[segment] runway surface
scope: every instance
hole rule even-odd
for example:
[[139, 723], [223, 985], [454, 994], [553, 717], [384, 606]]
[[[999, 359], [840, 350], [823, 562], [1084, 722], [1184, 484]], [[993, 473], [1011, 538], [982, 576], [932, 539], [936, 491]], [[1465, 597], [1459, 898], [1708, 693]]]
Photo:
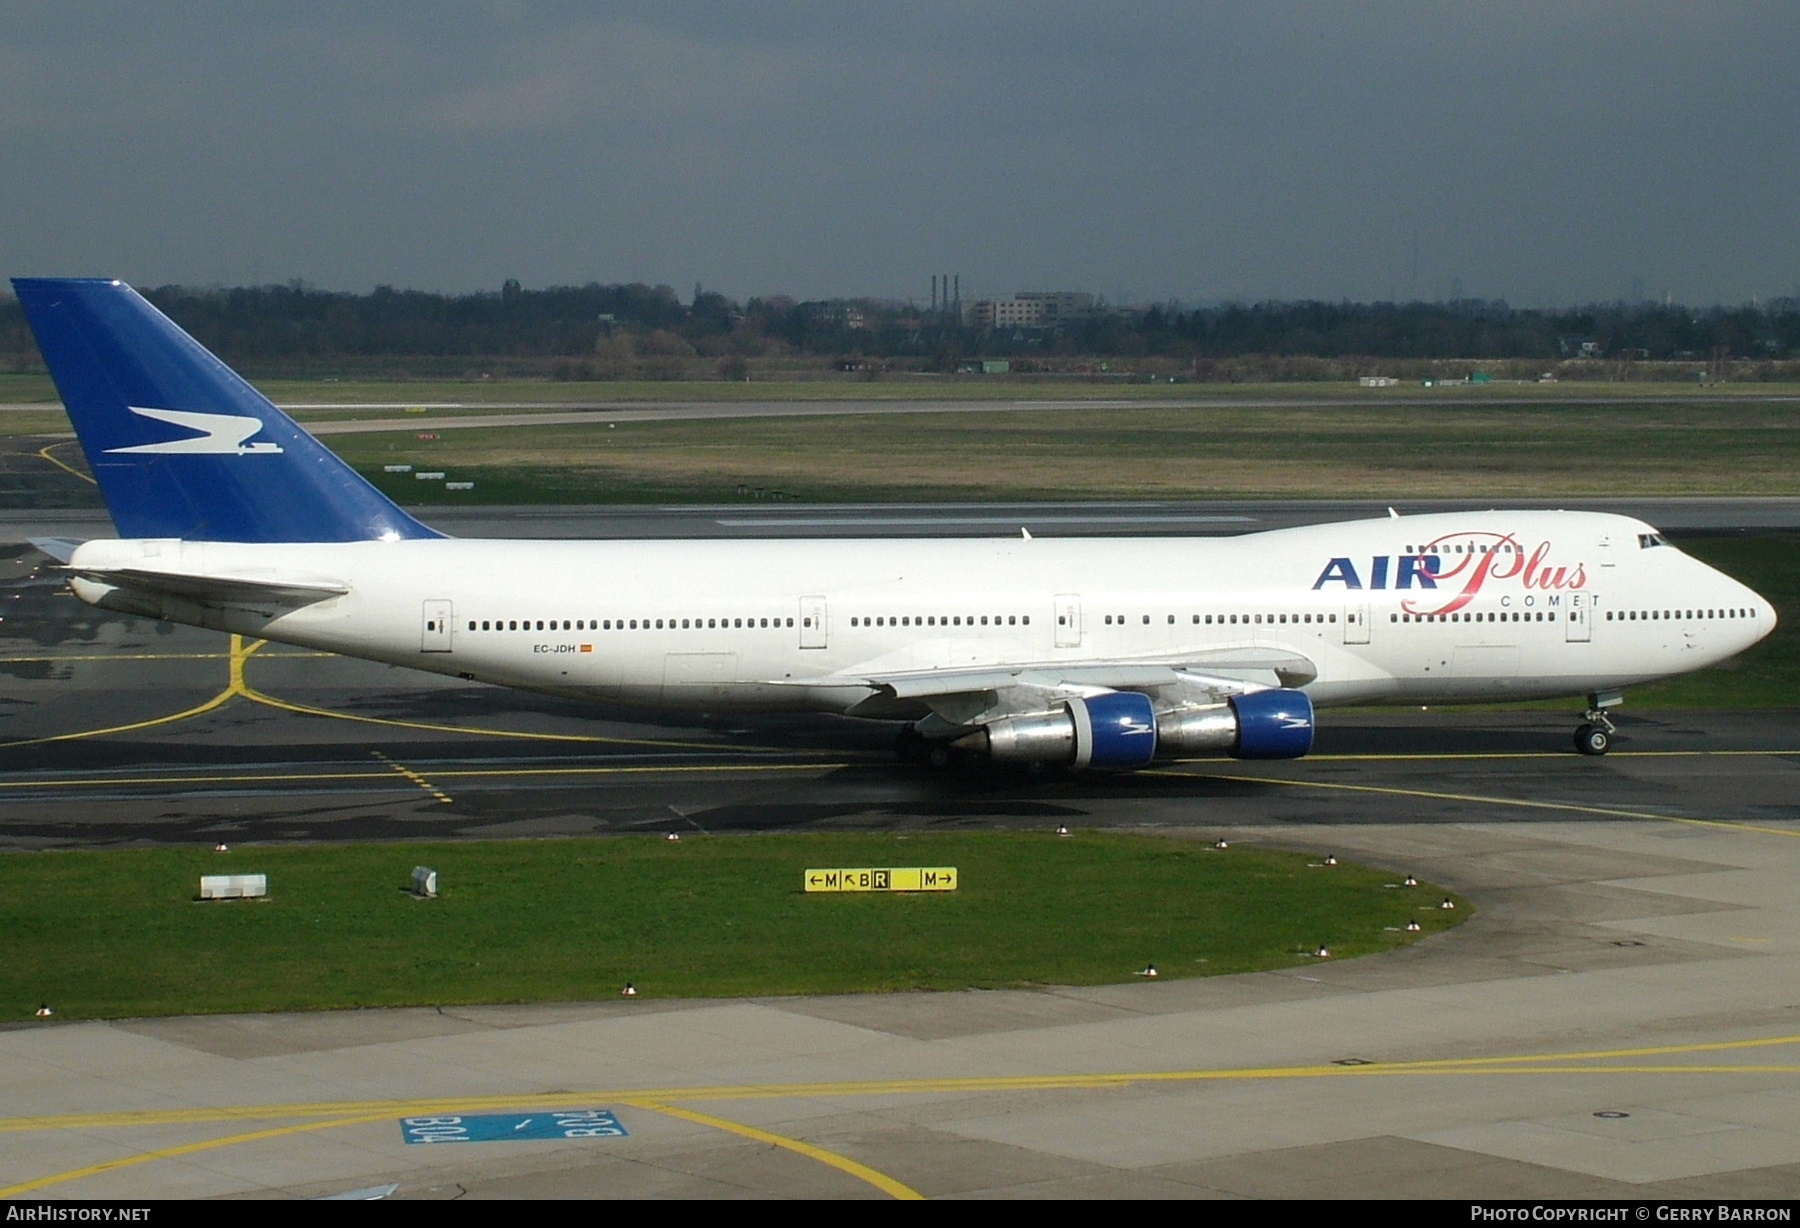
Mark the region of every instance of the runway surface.
[[[603, 398], [526, 401], [279, 402], [279, 408], [298, 416], [315, 435], [414, 430], [426, 422], [433, 430], [620, 422], [910, 414], [1187, 409], [1245, 409], [1445, 407], [1468, 408], [1732, 403], [1785, 404], [1800, 400], [1793, 394], [1676, 385], [1626, 396], [1588, 393], [1573, 385], [1533, 386], [1532, 393], [1506, 392], [1490, 385], [1487, 389], [1466, 388], [1458, 392], [1425, 394], [1410, 388], [1396, 395], [1351, 392], [1323, 395], [1224, 395], [1125, 397], [1103, 395], [1026, 398], [960, 398], [953, 395], [931, 396], [926, 388], [906, 399], [736, 400], [620, 400]], [[60, 402], [0, 404], [0, 416], [7, 412], [45, 413], [61, 410]]]
[[1615, 818], [1687, 813], [1740, 822], [1800, 819], [1800, 804], [1740, 762], [1800, 749], [1800, 718], [1787, 714], [1625, 715], [1617, 754], [1599, 761], [1576, 758], [1567, 743], [1575, 712], [1431, 715], [1418, 709], [1323, 715], [1317, 753], [1297, 763], [1202, 762], [1131, 776], [1032, 781], [998, 770], [925, 773], [893, 759], [894, 726], [809, 717], [695, 719], [610, 712], [274, 646], [257, 647], [197, 632], [130, 637], [108, 644], [68, 645], [1, 656], [0, 849], [138, 843], [832, 829], [1074, 825], [1272, 828], [1309, 821], [1442, 823], [1471, 819]]
[[[1391, 507], [1403, 514], [1489, 509], [1494, 500], [1406, 500], [1342, 499], [827, 505], [746, 501], [719, 505], [637, 505], [426, 507], [412, 509], [422, 520], [455, 537], [605, 539], [1016, 536], [1022, 527], [1037, 536], [1224, 536], [1309, 524], [1387, 516]], [[1499, 506], [1609, 511], [1634, 516], [1674, 535], [1800, 530], [1800, 497], [1563, 499], [1507, 499]], [[0, 544], [22, 544], [32, 537], [116, 537], [105, 510], [69, 504], [92, 495], [65, 476], [73, 490], [30, 488], [31, 508], [0, 508]], [[47, 492], [69, 501], [43, 506]]]
[[[1615, 405], [1627, 403], [1616, 397], [1585, 395], [1554, 396], [1472, 392], [1468, 396], [1448, 395], [1389, 397], [1348, 394], [1320, 397], [1253, 397], [980, 399], [844, 400], [798, 401], [611, 401], [430, 406], [428, 422], [433, 430], [619, 422], [912, 414], [958, 414], [1061, 411], [1101, 413], [1117, 410], [1191, 409], [1196, 410], [1434, 406], [1463, 408], [1554, 405]], [[418, 429], [421, 417], [375, 417], [381, 409], [423, 408], [403, 405], [356, 407], [360, 417], [309, 421], [308, 429], [319, 435]], [[1711, 403], [1722, 399], [1718, 394], [1683, 388], [1642, 399], [1662, 403]], [[1790, 403], [1800, 399], [1792, 394], [1737, 394], [1731, 402]], [[340, 411], [346, 407], [319, 403], [282, 406], [291, 411]]]
[[[707, 1002], [653, 1000], [30, 1025], [0, 1032], [0, 1197], [313, 1196], [395, 1184], [395, 1197], [1793, 1197], [1800, 1188], [1800, 1114], [1800, 713], [1625, 713], [1617, 753], [1595, 761], [1571, 753], [1569, 712], [1439, 714], [1416, 709], [1324, 714], [1317, 755], [1292, 763], [1191, 762], [1122, 777], [1035, 781], [988, 772], [931, 773], [892, 761], [887, 727], [819, 718], [678, 720], [574, 705], [93, 611], [75, 601], [27, 546], [0, 550], [0, 848], [13, 851], [186, 843], [892, 828], [1117, 827], [1333, 852], [1445, 884], [1474, 902], [1475, 918], [1446, 936], [1387, 956], [1245, 976], [1069, 989]], [[427, 1147], [404, 1143], [400, 1119], [605, 1109], [629, 1134]], [[554, 513], [484, 513], [486, 526], [663, 523], [671, 536], [720, 509]], [[1247, 504], [1242, 515], [1318, 514]]]

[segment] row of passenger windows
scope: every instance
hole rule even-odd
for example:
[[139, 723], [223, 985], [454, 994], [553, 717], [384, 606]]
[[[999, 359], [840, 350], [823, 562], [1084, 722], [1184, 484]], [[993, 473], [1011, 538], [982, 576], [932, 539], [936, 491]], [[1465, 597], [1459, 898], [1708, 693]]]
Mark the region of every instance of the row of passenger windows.
[[[741, 618], [627, 619], [530, 620], [470, 620], [467, 625], [469, 631], [600, 630], [699, 629], [711, 628], [742, 629], [795, 627], [794, 618]], [[812, 625], [809, 617], [805, 625]]]
[[1406, 554], [1462, 554], [1487, 553], [1520, 554], [1523, 550], [1515, 543], [1503, 542], [1496, 544], [1437, 544], [1415, 547], [1410, 545], [1406, 547]]
[[1497, 622], [1553, 622], [1557, 620], [1555, 611], [1500, 611], [1496, 612], [1475, 612], [1432, 615], [1390, 614], [1390, 623]]
[[[738, 618], [523, 620], [469, 620], [468, 631], [718, 629], [794, 628], [795, 618]], [[1030, 615], [906, 616], [850, 617], [850, 626], [972, 626], [1030, 625]], [[1555, 611], [1492, 611], [1434, 615], [1390, 614], [1391, 623], [1436, 622], [1556, 621]], [[1193, 625], [1304, 624], [1337, 623], [1337, 614], [1192, 614]], [[1732, 619], [1757, 617], [1754, 608], [1693, 610], [1606, 611], [1606, 621], [1638, 621], [1692, 619]], [[1104, 626], [1125, 625], [1128, 619], [1122, 615], [1104, 615]], [[1153, 617], [1142, 614], [1141, 625], [1149, 625]], [[1166, 624], [1175, 625], [1177, 616], [1168, 614]]]
[[1753, 618], [1757, 615], [1754, 608], [1737, 608], [1733, 609], [1622, 611], [1607, 611], [1605, 616], [1608, 621], [1694, 620]]
[[[1337, 623], [1337, 614], [1270, 613], [1266, 614], [1223, 614], [1191, 615], [1192, 625], [1287, 624]], [[1125, 625], [1128, 620], [1124, 615], [1106, 615], [1103, 619], [1104, 625]], [[1168, 614], [1165, 621], [1169, 626], [1178, 622], [1176, 614]], [[1150, 625], [1153, 617], [1147, 614], [1141, 616], [1141, 625]]]
[[890, 616], [862, 617], [852, 616], [849, 620], [850, 627], [891, 626], [972, 626], [1030, 625], [1029, 615], [987, 616]]
[[[1390, 614], [1390, 622], [1482, 622], [1557, 621], [1555, 611], [1502, 611], [1435, 615]], [[1754, 608], [1735, 609], [1639, 611], [1606, 611], [1606, 621], [1633, 621], [1697, 619], [1755, 618]]]

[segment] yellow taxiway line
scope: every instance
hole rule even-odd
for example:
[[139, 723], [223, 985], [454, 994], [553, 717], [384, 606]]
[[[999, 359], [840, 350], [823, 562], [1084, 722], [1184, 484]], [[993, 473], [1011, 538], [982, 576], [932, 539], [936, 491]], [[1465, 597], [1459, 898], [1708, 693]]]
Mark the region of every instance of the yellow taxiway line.
[[[212, 711], [234, 697], [301, 715], [458, 735], [608, 745], [631, 745], [717, 751], [718, 744], [673, 739], [623, 738], [603, 735], [551, 733], [424, 722], [347, 713], [286, 700], [258, 690], [244, 679], [243, 662], [268, 643], [232, 634], [227, 653], [49, 654], [0, 658], [0, 664], [166, 660], [229, 660], [230, 682], [225, 690], [200, 705], [146, 721], [10, 742], [3, 746], [22, 746], [108, 735], [177, 722]], [[1309, 762], [1400, 762], [1567, 759], [1567, 752], [1521, 751], [1322, 754], [1307, 756]], [[1614, 751], [1613, 758], [1724, 758], [1800, 755], [1800, 748], [1764, 750], [1706, 750]], [[339, 655], [320, 651], [275, 651], [262, 654], [271, 659], [321, 658]], [[781, 748], [744, 745], [742, 750], [776, 750]]]
[[64, 441], [48, 445], [38, 451], [38, 455], [64, 471], [85, 482], [92, 485], [98, 485], [95, 478], [71, 466], [53, 454], [52, 449], [75, 441]]
[[1771, 1037], [1623, 1048], [1358, 1064], [1007, 1076], [807, 1082], [576, 1091], [559, 1093], [317, 1103], [289, 1103], [0, 1118], [0, 1133], [308, 1117], [316, 1119], [137, 1153], [0, 1188], [0, 1198], [144, 1162], [298, 1133], [400, 1117], [497, 1109], [534, 1109], [609, 1101], [661, 1113], [790, 1150], [843, 1171], [898, 1199], [921, 1199], [919, 1192], [886, 1174], [812, 1143], [669, 1103], [682, 1101], [1118, 1088], [1149, 1083], [1414, 1076], [1483, 1076], [1599, 1074], [1800, 1074], [1800, 1062], [1662, 1063], [1640, 1059], [1734, 1052], [1800, 1045], [1800, 1034]]
[[[736, 1134], [797, 1153], [840, 1170], [873, 1186], [897, 1200], [924, 1200], [924, 1195], [892, 1177], [840, 1154], [803, 1141], [716, 1116], [647, 1100], [627, 1100], [623, 1103]], [[0, 1189], [1, 1197], [7, 1192]]]
[[[510, 730], [487, 727], [468, 727], [352, 714], [296, 703], [266, 694], [242, 682], [242, 664], [238, 649], [240, 637], [234, 635], [232, 652], [236, 683], [240, 686], [240, 693], [253, 702], [297, 714], [394, 727], [477, 736], [587, 744], [652, 746], [682, 749], [719, 750], [718, 744], [669, 739], [627, 738], [598, 735], [566, 734]], [[748, 750], [777, 748], [743, 747]], [[242, 653], [246, 657], [254, 647]]]
[[448, 804], [452, 802], [451, 798], [422, 776], [378, 751], [370, 751], [372, 755], [386, 765], [394, 772], [405, 778], [441, 803]]
[[133, 731], [179, 722], [219, 708], [235, 697], [252, 697], [244, 678], [244, 664], [248, 657], [265, 645], [266, 641], [245, 641], [242, 636], [234, 634], [230, 639], [228, 680], [225, 688], [203, 703], [178, 712], [141, 721], [5, 743], [6, 748], [43, 744], [88, 738]]
[[1800, 1045], [1800, 1033], [1779, 1036], [1650, 1046], [1339, 1065], [1330, 1063], [1283, 1066], [796, 1082], [621, 1088], [408, 1099], [273, 1103], [0, 1117], [0, 1133], [35, 1130], [74, 1129], [292, 1118], [426, 1113], [510, 1108], [539, 1109], [590, 1101], [661, 1103], [701, 1101], [1125, 1087], [1134, 1084], [1455, 1074], [1574, 1073], [1800, 1073], [1800, 1063], [1746, 1062], [1680, 1064], [1651, 1062], [1642, 1059], [1733, 1053]]
[[1162, 769], [1152, 774], [1222, 781], [1238, 781], [1262, 784], [1412, 797], [1422, 799], [1574, 813], [1614, 818], [1625, 818], [1748, 831], [1800, 838], [1800, 829], [1789, 829], [1732, 821], [1699, 819], [1656, 813], [1570, 803], [1435, 791], [1394, 786], [1383, 786], [1244, 775], [1235, 773], [1209, 773]]
[[389, 1114], [382, 1113], [329, 1119], [270, 1128], [132, 1154], [74, 1169], [29, 1180], [0, 1188], [0, 1198], [7, 1198], [51, 1185], [160, 1159], [173, 1158], [201, 1151], [253, 1142], [276, 1137], [386, 1119]]
[[[720, 744], [670, 739], [632, 738], [597, 735], [549, 733], [451, 725], [353, 714], [296, 703], [261, 692], [245, 680], [245, 661], [268, 642], [231, 634], [229, 651], [222, 656], [229, 662], [227, 687], [203, 703], [180, 711], [142, 721], [3, 743], [1, 749], [99, 737], [175, 723], [211, 712], [235, 698], [297, 714], [353, 722], [460, 735], [585, 744], [656, 747], [693, 750], [720, 751]], [[131, 658], [81, 657], [46, 657], [16, 658], [20, 662], [99, 659], [219, 659], [221, 654], [144, 654]], [[272, 652], [269, 657], [331, 656], [336, 654]], [[743, 751], [773, 751], [781, 748], [745, 745], [728, 748]]]
[[[384, 1111], [274, 1127], [137, 1153], [0, 1187], [0, 1198], [7, 1198], [56, 1184], [161, 1159], [174, 1158], [202, 1151], [343, 1126], [389, 1120], [391, 1115]], [[867, 1183], [898, 1200], [924, 1200], [923, 1194], [890, 1176], [833, 1151], [800, 1140], [716, 1116], [647, 1101], [628, 1100], [620, 1103], [736, 1134], [797, 1153], [837, 1169]]]
[[[199, 784], [286, 784], [339, 781], [394, 782], [394, 777], [388, 772], [370, 770], [333, 772], [247, 773], [167, 776], [60, 778], [21, 781], [0, 779], [0, 790]], [[834, 770], [857, 765], [847, 762], [820, 762], [621, 766], [494, 769], [451, 769], [432, 773], [439, 779], [463, 779], [489, 777], [596, 776], [650, 774], [703, 774]], [[395, 765], [394, 771], [412, 781], [411, 774]]]

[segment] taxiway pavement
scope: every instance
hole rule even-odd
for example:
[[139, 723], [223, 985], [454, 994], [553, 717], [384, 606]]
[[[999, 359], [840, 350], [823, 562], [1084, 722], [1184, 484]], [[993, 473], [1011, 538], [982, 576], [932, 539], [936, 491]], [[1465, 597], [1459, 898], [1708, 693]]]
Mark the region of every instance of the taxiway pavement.
[[[1800, 1167], [1800, 908], [1791, 889], [1800, 858], [1794, 825], [1568, 818], [1523, 822], [1305, 823], [1208, 831], [1327, 849], [1450, 884], [1479, 908], [1467, 925], [1411, 949], [1341, 964], [1322, 960], [1255, 975], [1084, 988], [706, 1002], [638, 998], [611, 1002], [86, 1022], [0, 1030], [0, 1197], [317, 1197], [392, 1186], [395, 1198], [714, 1197], [1313, 1197], [1793, 1199]], [[405, 1143], [404, 1123], [453, 1128], [478, 1112], [544, 1115], [553, 1111], [611, 1111], [629, 1135], [425, 1146]], [[1739, 761], [1746, 772], [1792, 774], [1787, 758]]]
[[[1359, 499], [953, 503], [949, 504], [804, 504], [751, 499], [721, 505], [433, 506], [410, 509], [423, 521], [455, 537], [612, 539], [865, 537], [869, 538], [1015, 536], [1022, 528], [1038, 536], [1156, 535], [1220, 536], [1389, 515], [1490, 509], [1496, 500], [1385, 500]], [[1605, 511], [1637, 517], [1672, 535], [1800, 530], [1800, 497], [1764, 497], [1673, 497], [1553, 500], [1508, 498], [1497, 506]], [[0, 510], [0, 544], [22, 545], [33, 537], [116, 537], [109, 516], [100, 508], [54, 506]], [[74, 496], [87, 494], [66, 478]]]
[[[933, 774], [893, 763], [882, 727], [822, 719], [657, 721], [129, 619], [81, 607], [28, 548], [12, 548], [0, 573], [0, 849], [27, 850], [165, 843], [887, 828], [1108, 826], [1329, 851], [1446, 884], [1475, 903], [1474, 919], [1448, 934], [1390, 955], [1241, 976], [1082, 988], [713, 1002], [634, 1000], [26, 1025], [0, 1031], [0, 1197], [314, 1196], [393, 1184], [402, 1198], [565, 1196], [1794, 1197], [1800, 1174], [1800, 713], [1632, 713], [1611, 757], [1582, 759], [1566, 746], [1575, 712], [1326, 712], [1317, 755], [1288, 764], [1199, 761], [1124, 777], [1032, 781], [986, 773]], [[401, 1118], [584, 1109], [614, 1111], [628, 1136], [424, 1146], [403, 1142]]]

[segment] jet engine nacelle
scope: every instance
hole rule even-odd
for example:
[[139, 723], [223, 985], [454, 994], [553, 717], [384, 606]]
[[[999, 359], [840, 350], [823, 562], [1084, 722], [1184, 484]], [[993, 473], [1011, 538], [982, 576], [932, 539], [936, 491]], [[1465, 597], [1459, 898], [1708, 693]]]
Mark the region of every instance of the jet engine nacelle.
[[1238, 734], [1230, 753], [1233, 757], [1253, 759], [1301, 758], [1311, 750], [1314, 732], [1314, 711], [1309, 696], [1297, 689], [1274, 688], [1231, 697], [1229, 704], [1237, 718]]
[[1310, 751], [1314, 724], [1311, 701], [1303, 691], [1279, 688], [1233, 696], [1224, 704], [1156, 712], [1149, 696], [1134, 692], [1116, 692], [1067, 700], [1059, 711], [1003, 718], [962, 739], [956, 745], [982, 751], [998, 761], [1066, 763], [1076, 768], [1135, 768], [1159, 758], [1220, 751], [1236, 757], [1262, 759], [1301, 757]]

